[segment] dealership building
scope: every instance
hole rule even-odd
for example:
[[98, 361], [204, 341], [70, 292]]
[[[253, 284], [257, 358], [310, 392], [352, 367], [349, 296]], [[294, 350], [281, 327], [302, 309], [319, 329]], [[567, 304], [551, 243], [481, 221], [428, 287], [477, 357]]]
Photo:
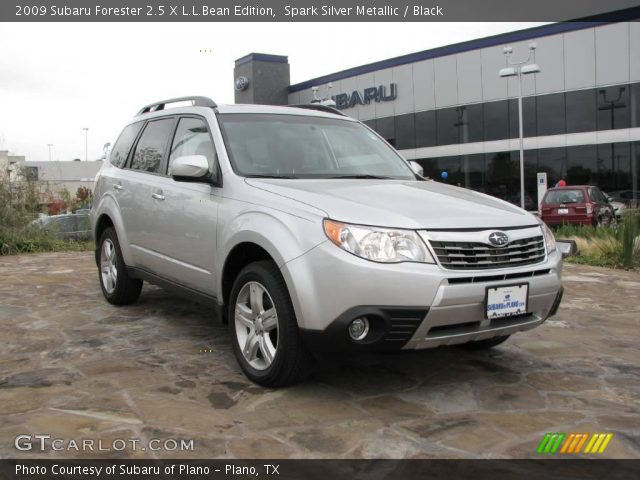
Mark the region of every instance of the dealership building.
[[[437, 180], [487, 193], [520, 204], [520, 188], [518, 98], [520, 84], [523, 98], [523, 135], [526, 205], [530, 210], [537, 207], [537, 173], [546, 172], [549, 186], [563, 178], [570, 184], [592, 184], [609, 193], [626, 198], [638, 198], [640, 161], [640, 23], [626, 13], [615, 21], [557, 23], [423, 51], [345, 70], [291, 85], [289, 81], [289, 64], [286, 56], [253, 53], [235, 61], [236, 103], [301, 104], [331, 97], [343, 112], [366, 123], [400, 151], [405, 158], [419, 162], [424, 168], [425, 175]], [[508, 61], [517, 62], [529, 58], [526, 64], [540, 67], [523, 68], [523, 76], [504, 76]], [[505, 55], [505, 47], [511, 47], [512, 54]]]

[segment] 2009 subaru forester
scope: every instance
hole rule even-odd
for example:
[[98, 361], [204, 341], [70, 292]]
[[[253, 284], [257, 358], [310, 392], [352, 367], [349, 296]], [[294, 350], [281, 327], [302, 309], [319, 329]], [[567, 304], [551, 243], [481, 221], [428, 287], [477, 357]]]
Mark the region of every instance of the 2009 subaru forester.
[[[393, 148], [366, 126], [329, 108], [317, 106], [281, 107], [246, 105], [218, 106], [205, 96], [167, 100], [144, 107], [123, 130], [97, 179], [91, 216], [101, 288], [108, 301], [119, 306], [137, 300], [144, 280], [214, 306], [228, 323], [236, 358], [249, 379], [266, 386], [282, 386], [301, 380], [309, 371], [315, 354], [323, 350], [416, 349], [464, 343], [477, 347], [490, 347], [501, 343], [512, 333], [536, 327], [556, 312], [562, 296], [560, 255], [551, 232], [535, 216], [496, 198], [422, 178]], [[178, 102], [188, 106], [167, 107]]]

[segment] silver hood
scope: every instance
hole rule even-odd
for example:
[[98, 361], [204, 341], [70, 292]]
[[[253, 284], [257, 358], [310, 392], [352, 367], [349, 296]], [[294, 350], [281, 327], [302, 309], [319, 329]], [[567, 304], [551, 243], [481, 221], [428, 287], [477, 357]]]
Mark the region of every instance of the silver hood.
[[325, 212], [328, 217], [340, 221], [358, 224], [416, 229], [493, 228], [516, 227], [538, 225], [536, 217], [509, 203], [481, 193], [432, 181], [407, 181], [364, 179], [249, 179], [245, 182], [253, 187], [315, 207]]

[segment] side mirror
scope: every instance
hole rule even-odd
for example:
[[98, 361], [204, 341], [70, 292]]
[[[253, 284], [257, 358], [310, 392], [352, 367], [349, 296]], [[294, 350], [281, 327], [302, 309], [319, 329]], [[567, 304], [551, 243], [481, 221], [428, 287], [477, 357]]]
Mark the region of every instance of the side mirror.
[[413, 171], [417, 174], [421, 176], [423, 176], [424, 172], [423, 167], [418, 163], [414, 161], [409, 161], [409, 163]]
[[209, 174], [209, 165], [207, 159], [204, 155], [189, 155], [176, 158], [171, 164], [171, 176], [178, 181], [190, 181], [201, 179]]

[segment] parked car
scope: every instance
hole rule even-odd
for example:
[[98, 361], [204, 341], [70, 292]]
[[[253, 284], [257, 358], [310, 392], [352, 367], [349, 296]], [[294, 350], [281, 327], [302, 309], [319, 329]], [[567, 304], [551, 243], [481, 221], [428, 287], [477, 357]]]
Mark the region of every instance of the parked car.
[[612, 206], [615, 218], [617, 222], [621, 220], [622, 215], [628, 206], [621, 202], [617, 201], [610, 195], [605, 192], [602, 192], [604, 195], [608, 203]]
[[610, 194], [614, 201], [620, 202], [626, 205], [627, 207], [636, 208], [640, 205], [640, 191], [626, 190], [618, 190], [610, 193]]
[[615, 215], [612, 207], [608, 202], [605, 196], [598, 187], [592, 186], [579, 185], [579, 186], [556, 187], [548, 189], [542, 200], [540, 208], [540, 216], [547, 225], [555, 225], [570, 224], [595, 226], [600, 225], [608, 226], [615, 221]]
[[[228, 325], [234, 355], [249, 380], [272, 388], [300, 381], [311, 371], [314, 362], [325, 353], [432, 348], [443, 345], [465, 344], [474, 348], [489, 348], [504, 342], [511, 334], [537, 327], [556, 312], [562, 296], [561, 257], [550, 229], [530, 213], [499, 199], [426, 179], [373, 130], [336, 110], [319, 105], [284, 107], [249, 105], [218, 106], [205, 96], [167, 100], [144, 107], [122, 132], [96, 180], [91, 217], [100, 285], [106, 301], [119, 306], [137, 301], [144, 280], [213, 306]], [[175, 102], [191, 102], [194, 106], [169, 108]]]
[[91, 239], [91, 230], [89, 216], [88, 214], [59, 214], [61, 215], [45, 216], [41, 217], [31, 222], [29, 228], [41, 230], [47, 232], [53, 232], [58, 239], [83, 241]]

